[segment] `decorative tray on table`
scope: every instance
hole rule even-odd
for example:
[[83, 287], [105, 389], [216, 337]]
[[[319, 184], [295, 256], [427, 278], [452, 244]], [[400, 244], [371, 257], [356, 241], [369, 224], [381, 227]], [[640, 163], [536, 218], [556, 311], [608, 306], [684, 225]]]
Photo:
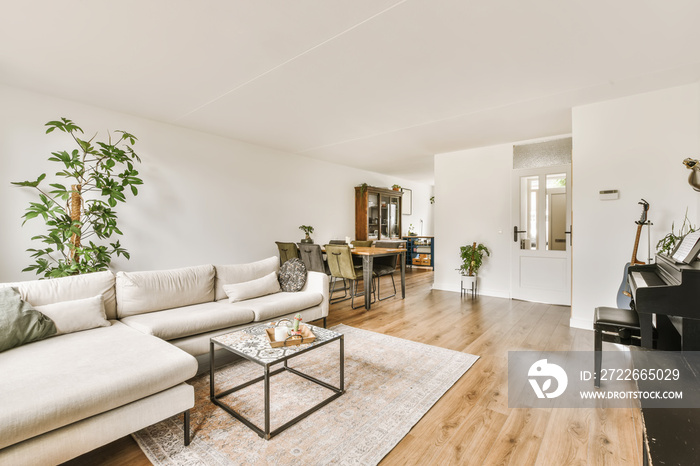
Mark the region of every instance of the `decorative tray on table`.
[[275, 340], [275, 327], [270, 327], [266, 328], [266, 334], [271, 347], [275, 348], [285, 346], [290, 346], [310, 343], [315, 341], [316, 337], [312, 331], [305, 325], [302, 325], [298, 327], [302, 335], [293, 335], [289, 336], [284, 340]]

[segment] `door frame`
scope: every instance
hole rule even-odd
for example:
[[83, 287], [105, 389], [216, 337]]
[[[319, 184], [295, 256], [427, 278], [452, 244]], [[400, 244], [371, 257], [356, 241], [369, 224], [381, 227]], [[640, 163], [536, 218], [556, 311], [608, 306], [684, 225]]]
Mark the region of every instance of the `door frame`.
[[[518, 240], [511, 243], [511, 298], [544, 303], [563, 305], [571, 305], [572, 275], [571, 259], [572, 253], [572, 240], [571, 236], [572, 216], [572, 175], [571, 164], [512, 170], [512, 210], [511, 217], [512, 225], [518, 227], [518, 231], [522, 231], [521, 218], [521, 178], [527, 176], [539, 176], [539, 185], [545, 189], [538, 189], [537, 202], [537, 210], [543, 214], [538, 216], [537, 227], [538, 232], [537, 249], [533, 250], [525, 250], [520, 248], [521, 233], [516, 236]], [[562, 251], [546, 250], [547, 223], [546, 180], [547, 174], [566, 173], [566, 224], [569, 228], [567, 232], [566, 250]], [[542, 277], [557, 277], [564, 273], [563, 280], [557, 288], [544, 286], [526, 286], [521, 273], [523, 267], [523, 258], [529, 258], [530, 264], [535, 264], [543, 270]], [[539, 281], [538, 277], [530, 282]]]

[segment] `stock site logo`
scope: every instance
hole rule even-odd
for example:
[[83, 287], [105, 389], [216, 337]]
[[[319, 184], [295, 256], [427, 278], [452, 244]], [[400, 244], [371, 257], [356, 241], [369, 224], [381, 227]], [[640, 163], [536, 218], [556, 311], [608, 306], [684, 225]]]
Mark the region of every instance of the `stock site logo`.
[[[551, 363], [547, 363], [547, 359], [543, 359], [535, 362], [528, 371], [529, 381], [537, 397], [541, 399], [545, 398], [555, 398], [561, 395], [566, 389], [568, 382], [568, 378], [565, 371], [559, 365]], [[552, 380], [556, 380], [557, 384], [555, 390], [551, 391], [552, 385]], [[538, 379], [542, 380], [541, 386]]]

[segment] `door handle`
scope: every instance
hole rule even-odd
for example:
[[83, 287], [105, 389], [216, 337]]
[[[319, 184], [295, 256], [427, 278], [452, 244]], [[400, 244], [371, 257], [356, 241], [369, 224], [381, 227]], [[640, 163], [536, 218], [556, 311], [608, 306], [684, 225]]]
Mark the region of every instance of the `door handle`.
[[518, 234], [521, 233], [526, 233], [526, 230], [518, 230], [518, 227], [514, 225], [513, 230], [514, 238], [514, 242], [518, 242]]
[[569, 231], [565, 231], [565, 234], [569, 235], [569, 238], [570, 246], [572, 246], [572, 230], [572, 225], [570, 225], [570, 227]]

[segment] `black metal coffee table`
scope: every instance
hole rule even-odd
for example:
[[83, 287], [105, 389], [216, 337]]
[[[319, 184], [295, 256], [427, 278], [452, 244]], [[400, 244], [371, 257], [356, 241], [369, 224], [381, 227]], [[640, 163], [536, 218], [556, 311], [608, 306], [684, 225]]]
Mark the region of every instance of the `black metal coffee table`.
[[[270, 325], [263, 324], [211, 338], [210, 343], [210, 398], [213, 403], [226, 411], [258, 434], [261, 438], [269, 439], [288, 428], [342, 395], [344, 391], [344, 338], [343, 334], [327, 329], [306, 324], [316, 337], [315, 341], [301, 345], [272, 348], [269, 343], [265, 331]], [[273, 431], [270, 430], [270, 377], [284, 371], [293, 373], [332, 391], [332, 395]], [[330, 343], [339, 339], [339, 388], [310, 376], [288, 366], [288, 360], [295, 357]], [[216, 394], [215, 389], [215, 344], [225, 349], [263, 367], [263, 375]], [[264, 429], [262, 429], [224, 403], [219, 399], [254, 384], [264, 380]], [[271, 366], [283, 362], [283, 367], [271, 371]]]

